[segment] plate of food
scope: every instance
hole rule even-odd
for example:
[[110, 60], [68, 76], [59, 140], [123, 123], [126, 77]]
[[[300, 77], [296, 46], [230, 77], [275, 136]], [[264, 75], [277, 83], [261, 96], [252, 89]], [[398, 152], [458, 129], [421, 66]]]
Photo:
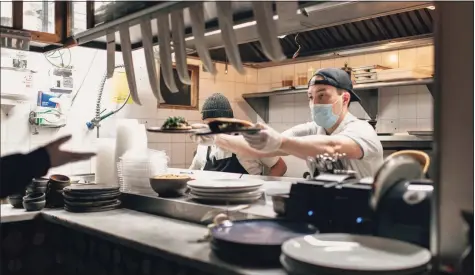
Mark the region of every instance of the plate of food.
[[245, 132], [252, 133], [256, 133], [260, 131], [260, 129], [255, 127], [253, 123], [248, 121], [232, 118], [216, 118], [208, 121], [209, 130], [199, 131], [194, 134], [201, 136], [217, 134], [221, 134], [228, 133], [228, 134]]
[[160, 133], [194, 133], [195, 131], [185, 118], [177, 116], [175, 117], [169, 117], [164, 123], [161, 127], [151, 127], [147, 128], [147, 131], [151, 132]]

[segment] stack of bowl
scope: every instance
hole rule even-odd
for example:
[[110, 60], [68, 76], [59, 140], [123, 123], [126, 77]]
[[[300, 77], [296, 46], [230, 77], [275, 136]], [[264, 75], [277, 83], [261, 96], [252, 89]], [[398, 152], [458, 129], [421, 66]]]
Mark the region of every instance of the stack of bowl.
[[39, 193], [46, 193], [47, 186], [48, 180], [47, 178], [35, 178], [37, 179], [33, 179], [31, 183], [26, 187], [26, 194]]
[[23, 198], [24, 194], [16, 194], [8, 196], [8, 202], [15, 208], [23, 208]]
[[38, 211], [44, 208], [46, 203], [45, 197], [45, 193], [31, 193], [23, 197], [23, 203], [22, 201], [23, 206], [26, 210], [27, 211]]
[[62, 175], [52, 175], [49, 180], [47, 184], [46, 197], [46, 206], [49, 208], [63, 207], [64, 205], [63, 194], [63, 188], [64, 188], [71, 185], [71, 182], [69, 177]]

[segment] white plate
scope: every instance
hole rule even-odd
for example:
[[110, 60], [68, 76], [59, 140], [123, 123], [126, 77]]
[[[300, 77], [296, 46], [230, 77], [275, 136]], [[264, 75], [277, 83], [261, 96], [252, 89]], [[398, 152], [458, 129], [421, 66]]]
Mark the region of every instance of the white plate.
[[190, 194], [198, 197], [209, 198], [229, 199], [238, 198], [251, 198], [258, 197], [262, 196], [262, 191], [260, 190], [250, 192], [238, 193], [223, 193], [225, 194], [215, 193], [200, 192], [193, 190], [190, 193]]
[[286, 242], [282, 245], [282, 253], [291, 259], [316, 266], [332, 269], [367, 272], [381, 272], [400, 271], [418, 268], [422, 267], [428, 264], [431, 258], [431, 254], [427, 249], [408, 243], [396, 240], [370, 236], [343, 234], [317, 234], [293, 239]]
[[205, 203], [220, 204], [224, 205], [228, 203], [230, 204], [245, 203], [251, 203], [258, 200], [261, 196], [257, 196], [253, 198], [227, 198], [223, 199], [219, 198], [208, 198], [192, 195], [189, 197], [196, 201]]
[[239, 179], [213, 179], [203, 180], [202, 179], [198, 180], [188, 181], [188, 186], [192, 188], [209, 189], [214, 190], [219, 189], [217, 190], [235, 189], [258, 188], [263, 185], [264, 181], [253, 180]]
[[208, 193], [225, 194], [231, 194], [240, 193], [253, 192], [259, 190], [261, 189], [258, 187], [238, 188], [228, 188], [224, 189], [224, 188], [219, 189], [201, 188], [194, 188], [190, 187], [190, 191], [191, 190], [204, 193]]

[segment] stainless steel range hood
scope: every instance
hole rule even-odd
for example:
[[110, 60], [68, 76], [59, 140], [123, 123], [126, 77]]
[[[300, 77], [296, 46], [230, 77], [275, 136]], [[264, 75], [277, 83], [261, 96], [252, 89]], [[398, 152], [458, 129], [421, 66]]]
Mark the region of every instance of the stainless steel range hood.
[[[315, 2], [299, 5], [300, 11], [281, 20], [275, 13], [274, 20], [278, 27], [278, 35], [284, 35], [332, 26], [397, 13], [424, 8], [433, 5], [429, 1], [414, 2], [404, 2], [400, 1], [388, 2], [368, 2], [358, 1], [336, 2], [328, 1], [326, 2]], [[161, 13], [168, 13], [173, 10], [184, 9], [184, 23], [186, 30], [186, 48], [195, 49], [195, 41], [191, 31], [191, 23], [188, 6], [194, 2], [174, 2], [170, 1], [156, 5], [128, 15], [110, 22], [105, 23], [75, 35], [74, 37], [80, 46], [91, 42], [95, 46], [100, 45], [105, 50], [106, 41], [106, 32], [117, 31], [120, 25], [126, 24], [130, 25], [130, 37], [133, 50], [142, 47], [142, 36], [139, 23], [143, 20], [149, 18], [152, 22], [153, 43], [157, 43], [157, 29], [154, 16]], [[242, 1], [232, 1], [233, 16], [240, 19], [234, 21], [234, 29], [238, 44], [248, 43], [259, 39], [256, 26], [256, 22], [252, 14], [252, 2]], [[205, 22], [211, 26], [206, 28], [206, 43], [209, 49], [223, 48], [223, 38], [217, 24], [212, 24], [217, 18], [215, 2], [204, 2]], [[116, 40], [117, 48], [121, 50], [121, 41], [117, 34]]]

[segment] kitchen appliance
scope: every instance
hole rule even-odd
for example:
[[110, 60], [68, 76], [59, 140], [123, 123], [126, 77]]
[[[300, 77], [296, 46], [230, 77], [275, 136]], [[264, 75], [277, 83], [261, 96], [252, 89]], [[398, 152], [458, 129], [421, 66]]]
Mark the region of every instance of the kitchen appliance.
[[212, 228], [211, 233], [211, 248], [216, 256], [228, 262], [249, 266], [280, 266], [279, 259], [282, 244], [289, 239], [311, 234], [317, 233], [318, 229], [311, 225], [303, 222], [299, 222], [277, 219], [273, 220], [265, 219], [253, 219], [249, 220], [232, 221], [226, 220], [217, 226]]
[[285, 217], [288, 219], [308, 222], [318, 227], [321, 232], [342, 232], [351, 233], [368, 234], [372, 233], [371, 222], [372, 211], [369, 206], [369, 201], [371, 193], [371, 186], [356, 179], [351, 175], [320, 174], [314, 180], [304, 180], [292, 185], [285, 209]]

